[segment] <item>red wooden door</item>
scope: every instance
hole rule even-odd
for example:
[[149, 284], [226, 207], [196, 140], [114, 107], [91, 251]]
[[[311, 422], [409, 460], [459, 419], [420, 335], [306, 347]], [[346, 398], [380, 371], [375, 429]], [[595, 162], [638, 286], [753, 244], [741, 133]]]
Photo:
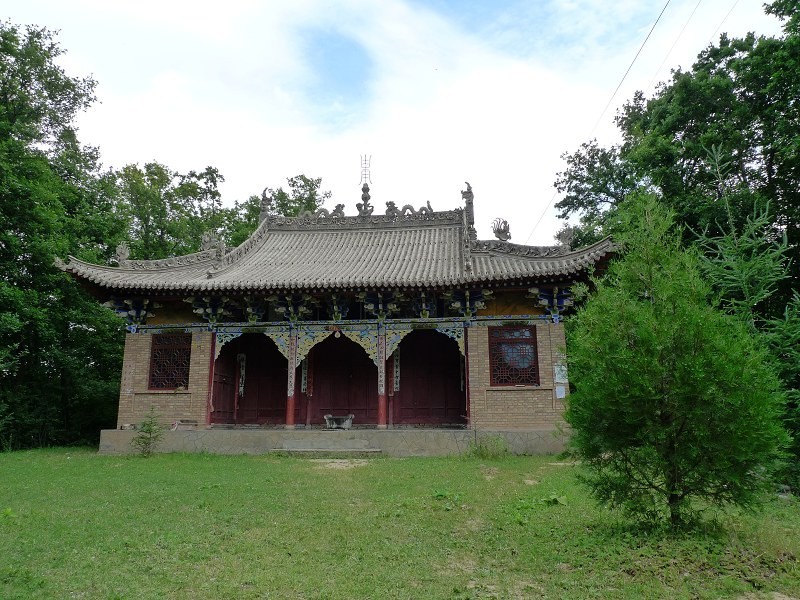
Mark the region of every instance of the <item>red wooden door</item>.
[[462, 363], [461, 355], [455, 342], [442, 334], [432, 330], [417, 330], [407, 335], [400, 344], [400, 389], [394, 392], [394, 423], [403, 424], [413, 424], [460, 425], [466, 423], [466, 397], [462, 382]]
[[273, 341], [263, 334], [255, 333], [242, 335], [236, 353], [245, 355], [244, 368], [245, 372], [243, 392], [239, 394], [236, 422], [242, 424], [276, 424], [285, 423], [285, 416], [287, 393], [287, 362]]
[[313, 348], [313, 395], [311, 399], [311, 423], [324, 423], [324, 414], [331, 414], [335, 416], [354, 414], [354, 424], [377, 424], [377, 368], [363, 348], [345, 337], [330, 336]]
[[235, 392], [233, 383], [235, 376], [235, 354], [222, 353], [215, 361], [212, 397], [212, 403], [213, 409], [210, 416], [210, 423], [233, 423], [234, 415], [234, 408]]

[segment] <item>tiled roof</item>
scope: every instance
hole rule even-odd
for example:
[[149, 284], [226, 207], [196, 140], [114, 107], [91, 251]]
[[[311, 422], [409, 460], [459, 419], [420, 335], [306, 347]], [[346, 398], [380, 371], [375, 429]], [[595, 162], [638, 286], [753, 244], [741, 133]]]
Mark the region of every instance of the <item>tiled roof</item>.
[[94, 265], [71, 257], [61, 268], [79, 278], [110, 290], [219, 292], [251, 291], [450, 286], [473, 283], [575, 276], [614, 251], [610, 240], [606, 239], [588, 248], [572, 252], [562, 247], [530, 247], [495, 241], [471, 241], [462, 209], [452, 211], [391, 217], [381, 216], [343, 217], [267, 218], [244, 244], [225, 253], [213, 249], [186, 256], [154, 261], [124, 261], [121, 267]]

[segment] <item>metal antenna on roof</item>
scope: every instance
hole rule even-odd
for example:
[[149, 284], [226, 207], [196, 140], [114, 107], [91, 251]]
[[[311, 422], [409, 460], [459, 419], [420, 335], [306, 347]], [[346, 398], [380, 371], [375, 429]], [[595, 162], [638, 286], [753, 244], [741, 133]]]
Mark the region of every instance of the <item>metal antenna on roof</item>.
[[371, 155], [361, 155], [361, 178], [360, 183], [372, 183], [371, 180], [370, 173]]

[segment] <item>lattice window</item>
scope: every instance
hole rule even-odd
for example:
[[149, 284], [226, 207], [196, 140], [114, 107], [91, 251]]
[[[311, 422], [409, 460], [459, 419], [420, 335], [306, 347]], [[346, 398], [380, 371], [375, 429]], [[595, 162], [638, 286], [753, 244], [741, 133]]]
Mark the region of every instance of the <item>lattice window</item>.
[[489, 343], [490, 385], [495, 386], [528, 385], [539, 385], [539, 378], [535, 327], [489, 327]]
[[152, 338], [149, 385], [149, 389], [167, 389], [188, 388], [192, 338], [191, 334], [154, 334]]

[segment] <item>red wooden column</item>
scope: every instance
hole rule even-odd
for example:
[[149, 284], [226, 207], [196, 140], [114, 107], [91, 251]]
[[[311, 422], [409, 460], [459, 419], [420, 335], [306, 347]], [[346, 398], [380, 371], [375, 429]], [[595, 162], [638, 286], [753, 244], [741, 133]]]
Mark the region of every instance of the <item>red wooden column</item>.
[[469, 428], [471, 424], [471, 409], [470, 386], [470, 368], [469, 355], [470, 357], [468, 335], [469, 327], [464, 327], [464, 368], [465, 390], [466, 411], [467, 427]]
[[215, 359], [217, 339], [217, 333], [213, 332], [211, 336], [210, 353], [209, 365], [208, 370], [209, 374], [208, 379], [208, 387], [206, 413], [206, 417], [205, 421], [208, 426], [211, 422], [211, 415], [214, 409], [213, 404], [214, 373], [216, 360]]
[[296, 401], [295, 390], [296, 386], [295, 382], [298, 332], [297, 327], [290, 327], [289, 348], [287, 363], [287, 392], [286, 415], [286, 420], [285, 429], [295, 429], [295, 413]]
[[387, 417], [388, 413], [387, 406], [386, 381], [386, 330], [384, 325], [378, 322], [378, 366], [378, 429], [387, 429]]

